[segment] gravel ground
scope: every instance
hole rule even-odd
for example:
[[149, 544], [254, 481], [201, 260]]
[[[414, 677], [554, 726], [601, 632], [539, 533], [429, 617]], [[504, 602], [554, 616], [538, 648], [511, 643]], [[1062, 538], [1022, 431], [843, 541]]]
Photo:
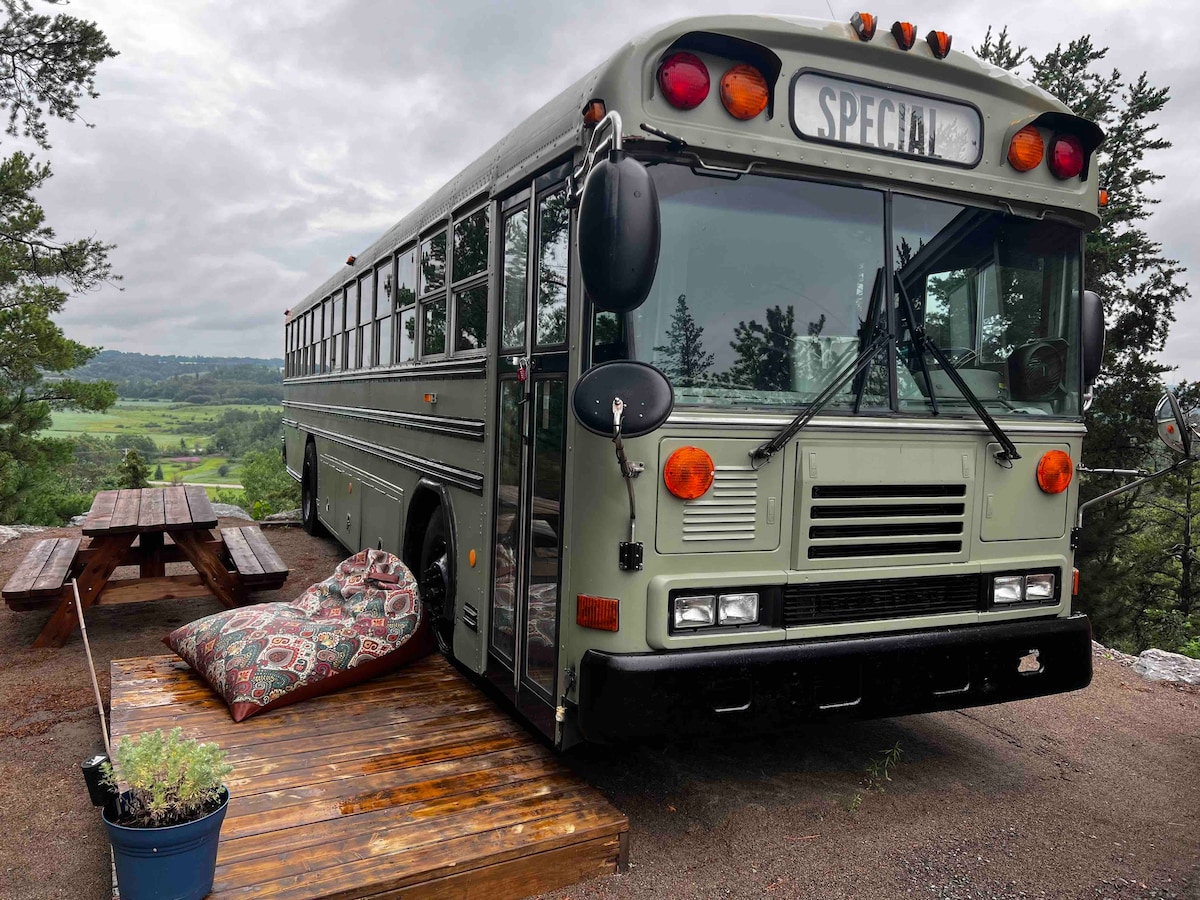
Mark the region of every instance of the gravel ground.
[[[1094, 683], [1083, 692], [993, 707], [872, 722], [825, 725], [765, 738], [649, 744], [625, 749], [588, 748], [566, 755], [567, 762], [629, 816], [632, 836], [630, 872], [551, 894], [554, 900], [633, 897], [922, 898], [1180, 898], [1200, 900], [1200, 689], [1146, 682], [1118, 661], [1097, 656]], [[89, 806], [78, 765], [102, 746], [79, 635], [57, 650], [30, 649], [46, 618], [42, 612], [14, 613], [0, 606], [0, 782], [9, 786], [0, 795], [0, 899], [108, 900], [108, 847], [97, 812]], [[87, 620], [107, 699], [109, 659], [164, 652], [159, 639], [168, 629], [221, 608], [215, 600], [180, 600], [93, 610]], [[344, 554], [334, 543], [285, 527], [268, 535], [293, 572], [284, 589], [261, 600], [289, 598], [326, 575]], [[5, 580], [36, 538], [77, 532], [61, 528], [0, 546], [0, 581]], [[887, 774], [872, 779], [867, 769], [897, 745], [902, 753]]]

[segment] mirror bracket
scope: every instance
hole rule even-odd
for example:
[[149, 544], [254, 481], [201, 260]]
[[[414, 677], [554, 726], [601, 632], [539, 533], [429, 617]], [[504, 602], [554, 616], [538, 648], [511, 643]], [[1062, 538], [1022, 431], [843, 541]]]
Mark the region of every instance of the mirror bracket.
[[[574, 209], [582, 196], [587, 175], [598, 157], [611, 150], [620, 152], [623, 148], [622, 119], [618, 112], [614, 110], [609, 112], [595, 125], [582, 161], [567, 177], [568, 206]], [[599, 136], [608, 132], [603, 139]]]

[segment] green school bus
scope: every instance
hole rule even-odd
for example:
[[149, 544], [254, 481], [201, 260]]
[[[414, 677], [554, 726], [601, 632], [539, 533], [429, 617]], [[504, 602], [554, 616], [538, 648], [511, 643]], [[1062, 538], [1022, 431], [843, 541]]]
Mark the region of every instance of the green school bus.
[[1090, 623], [1071, 609], [1083, 412], [1101, 360], [1105, 322], [1099, 298], [1083, 290], [1084, 234], [1098, 223], [1097, 127], [1024, 80], [951, 48], [951, 36], [857, 14], [850, 23], [742, 15], [685, 19], [636, 38], [521, 124], [287, 313], [284, 452], [289, 473], [301, 483], [305, 526], [328, 531], [349, 550], [380, 546], [413, 567], [443, 652], [494, 685], [557, 746], [713, 729], [773, 726], [805, 717], [894, 715], [998, 702], [1083, 688], [1091, 679]]

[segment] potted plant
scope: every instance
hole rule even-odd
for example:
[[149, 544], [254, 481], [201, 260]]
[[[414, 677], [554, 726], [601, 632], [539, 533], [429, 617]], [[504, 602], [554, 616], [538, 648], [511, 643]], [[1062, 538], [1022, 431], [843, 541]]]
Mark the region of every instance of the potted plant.
[[184, 738], [178, 726], [165, 735], [160, 729], [134, 737], [123, 736], [114, 748], [112, 762], [103, 765], [105, 781], [120, 793], [101, 813], [113, 848], [118, 885], [123, 900], [201, 900], [212, 888], [220, 829], [228, 806], [229, 794], [224, 782], [232, 769], [218, 745]]

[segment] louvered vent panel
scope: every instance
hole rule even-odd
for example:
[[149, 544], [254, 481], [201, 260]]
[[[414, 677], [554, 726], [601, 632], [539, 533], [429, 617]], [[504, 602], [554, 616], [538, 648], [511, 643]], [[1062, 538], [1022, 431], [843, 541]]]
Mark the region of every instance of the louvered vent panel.
[[686, 502], [683, 515], [682, 538], [684, 542], [727, 541], [732, 540], [755, 540], [758, 511], [758, 472], [748, 466], [716, 466], [713, 487], [702, 498]]
[[807, 555], [809, 559], [859, 559], [877, 557], [957, 554], [962, 551], [966, 514], [966, 486], [962, 484], [919, 484], [915, 485], [817, 485], [812, 487]]

